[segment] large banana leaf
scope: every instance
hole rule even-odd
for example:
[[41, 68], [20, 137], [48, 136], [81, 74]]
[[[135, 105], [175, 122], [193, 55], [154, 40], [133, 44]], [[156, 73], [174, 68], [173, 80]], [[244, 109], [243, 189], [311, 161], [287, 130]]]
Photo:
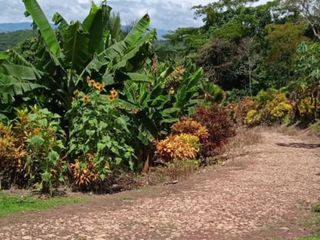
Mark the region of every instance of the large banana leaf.
[[151, 42], [155, 37], [155, 30], [147, 33], [150, 23], [150, 19], [148, 15], [146, 15], [142, 18], [141, 18], [131, 31], [129, 33], [124, 40], [116, 43], [111, 46], [102, 52], [89, 63], [80, 76], [82, 78], [86, 74], [90, 75], [93, 70], [98, 72], [104, 66], [108, 66], [108, 71], [112, 72], [126, 66], [127, 62], [134, 57], [141, 48], [143, 46], [148, 42]]
[[54, 23], [54, 24], [58, 26], [58, 29], [62, 30], [68, 26], [69, 24], [63, 17], [60, 13], [55, 13], [52, 19], [52, 20]]
[[104, 43], [104, 33], [106, 29], [108, 21], [110, 15], [111, 7], [108, 6], [103, 4], [101, 7], [97, 7], [95, 3], [92, 3], [92, 6], [89, 14], [83, 23], [84, 28], [88, 31], [90, 35], [89, 46], [89, 53], [94, 54], [99, 48], [100, 50]]
[[114, 71], [122, 68], [126, 66], [129, 60], [135, 57], [140, 50], [142, 46], [146, 45], [145, 44], [154, 40], [156, 35], [156, 31], [154, 30], [148, 33], [139, 40], [136, 43], [134, 48], [129, 51], [123, 56], [122, 57], [120, 61], [110, 67], [111, 71]]
[[40, 74], [35, 72], [34, 68], [26, 66], [10, 64], [2, 64], [0, 67], [0, 96], [1, 102], [6, 103], [13, 101], [14, 97], [33, 90], [39, 88], [44, 87], [34, 82]]
[[150, 18], [148, 14], [146, 14], [135, 24], [133, 28], [128, 34], [125, 39], [125, 41], [129, 46], [133, 46], [141, 37], [148, 29], [151, 23]]
[[89, 48], [88, 50], [89, 42], [89, 35], [88, 33], [84, 31], [80, 22], [75, 22], [67, 27], [64, 32], [63, 36], [64, 40], [64, 44], [63, 51], [65, 58], [66, 62], [70, 64], [69, 68], [73, 69], [79, 72], [81, 72], [89, 60], [90, 59]]
[[[36, 68], [32, 63], [27, 60], [19, 53], [14, 49], [11, 49], [10, 52], [10, 63], [12, 63], [16, 65], [20, 65], [30, 67], [35, 75], [37, 77], [35, 78], [40, 78], [43, 73], [36, 69]], [[6, 66], [6, 65], [7, 64], [3, 65]]]
[[31, 15], [34, 22], [37, 26], [45, 43], [49, 50], [56, 58], [60, 58], [61, 51], [58, 40], [57, 40], [56, 36], [47, 19], [41, 8], [36, 0], [23, 0], [26, 10], [26, 15]]

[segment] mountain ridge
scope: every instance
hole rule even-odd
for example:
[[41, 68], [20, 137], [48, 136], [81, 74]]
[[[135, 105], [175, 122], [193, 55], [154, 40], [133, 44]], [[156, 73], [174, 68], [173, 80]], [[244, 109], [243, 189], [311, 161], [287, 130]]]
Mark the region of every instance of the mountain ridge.
[[[7, 32], [12, 32], [22, 30], [31, 30], [32, 28], [32, 23], [30, 22], [21, 22], [17, 23], [0, 23], [0, 33]], [[168, 33], [170, 30], [156, 28], [157, 30], [158, 35], [160, 38], [164, 35]], [[123, 26], [123, 28], [126, 28], [126, 26]]]

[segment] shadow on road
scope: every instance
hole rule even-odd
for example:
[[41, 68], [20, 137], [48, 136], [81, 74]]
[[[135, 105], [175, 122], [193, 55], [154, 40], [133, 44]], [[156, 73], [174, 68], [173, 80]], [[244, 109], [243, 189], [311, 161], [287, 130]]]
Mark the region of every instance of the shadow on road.
[[289, 144], [281, 143], [276, 143], [276, 145], [283, 147], [299, 148], [312, 149], [316, 148], [320, 148], [320, 144], [314, 144], [298, 143], [287, 143]]

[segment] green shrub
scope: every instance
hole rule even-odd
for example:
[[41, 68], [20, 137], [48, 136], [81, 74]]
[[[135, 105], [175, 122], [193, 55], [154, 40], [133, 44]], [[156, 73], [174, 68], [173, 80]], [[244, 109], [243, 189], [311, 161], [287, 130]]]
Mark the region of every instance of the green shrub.
[[57, 187], [59, 183], [64, 181], [63, 174], [66, 166], [65, 161], [62, 160], [62, 153], [65, 148], [64, 146], [65, 134], [60, 125], [60, 116], [51, 112], [46, 109], [41, 109], [35, 106], [30, 109], [18, 110], [18, 117], [16, 125], [16, 129], [25, 140], [27, 154], [27, 158], [24, 167], [25, 176], [28, 180], [30, 184], [34, 186], [39, 190], [45, 193], [49, 193], [52, 195], [54, 187]]
[[[75, 164], [78, 164], [72, 173], [75, 185], [93, 185], [104, 180], [108, 176], [109, 172], [118, 169], [133, 170], [135, 157], [134, 150], [129, 144], [133, 136], [130, 131], [130, 119], [121, 113], [121, 111], [117, 108], [118, 94], [117, 90], [111, 90], [109, 95], [101, 94], [104, 90], [103, 85], [91, 80], [90, 85], [94, 88], [87, 96], [82, 92], [78, 92], [72, 104], [72, 108], [68, 115], [72, 118], [69, 140], [69, 148], [68, 155], [75, 160]], [[94, 174], [85, 181], [81, 179], [81, 175], [84, 179], [89, 170]], [[88, 155], [91, 156], [88, 163]]]

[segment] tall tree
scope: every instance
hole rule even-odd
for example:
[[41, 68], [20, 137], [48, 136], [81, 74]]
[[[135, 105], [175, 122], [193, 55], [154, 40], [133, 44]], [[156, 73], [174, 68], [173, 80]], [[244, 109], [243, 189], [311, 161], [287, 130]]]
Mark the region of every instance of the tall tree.
[[283, 3], [284, 7], [288, 8], [291, 12], [296, 12], [300, 13], [303, 18], [307, 21], [311, 28], [313, 32], [315, 37], [319, 40], [320, 40], [320, 1], [318, 0], [284, 0]]

